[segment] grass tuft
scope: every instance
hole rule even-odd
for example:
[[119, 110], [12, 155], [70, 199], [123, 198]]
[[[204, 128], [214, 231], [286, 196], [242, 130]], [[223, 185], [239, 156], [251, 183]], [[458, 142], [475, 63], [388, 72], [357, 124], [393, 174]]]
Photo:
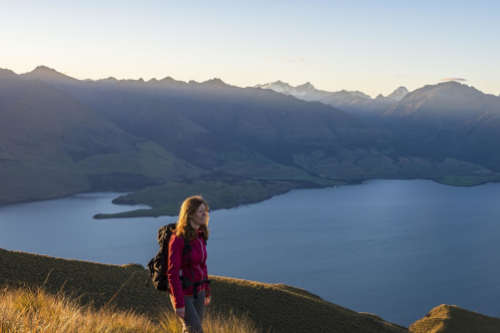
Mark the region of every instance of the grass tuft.
[[[97, 309], [91, 305], [81, 306], [77, 299], [60, 292], [55, 295], [51, 294], [42, 287], [6, 287], [0, 291], [0, 333], [22, 332], [81, 333], [105, 332], [110, 333], [176, 333], [181, 331], [181, 325], [179, 321], [171, 311], [166, 311], [159, 316], [159, 320], [153, 321], [150, 317], [130, 311], [121, 311], [111, 307]], [[255, 327], [247, 316], [239, 317], [230, 312], [229, 316], [213, 315], [209, 311], [204, 324], [205, 333], [257, 333]]]

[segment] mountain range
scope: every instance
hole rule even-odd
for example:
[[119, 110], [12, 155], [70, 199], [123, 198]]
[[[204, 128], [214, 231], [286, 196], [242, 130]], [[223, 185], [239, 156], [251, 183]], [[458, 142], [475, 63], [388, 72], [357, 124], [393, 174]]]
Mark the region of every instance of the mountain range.
[[381, 126], [405, 141], [416, 145], [427, 151], [443, 156], [447, 156], [483, 165], [495, 171], [500, 171], [500, 152], [497, 143], [500, 138], [499, 134], [500, 99], [496, 96], [485, 94], [474, 88], [454, 81], [425, 86], [410, 93], [406, 88], [400, 87], [386, 97], [380, 95], [373, 99], [363, 93], [342, 91], [330, 93], [317, 90], [309, 83], [294, 88], [287, 84], [279, 81], [271, 84], [257, 86], [263, 89], [268, 89], [285, 94], [293, 95], [297, 98], [310, 101], [317, 101], [334, 106], [353, 114], [366, 121], [377, 126]]
[[[177, 81], [169, 77], [159, 80], [77, 80], [42, 65], [29, 73], [18, 75], [8, 70], [0, 70], [0, 160], [1, 176], [0, 203], [36, 200], [95, 190], [132, 190], [145, 189], [157, 195], [169, 190], [163, 184], [184, 184], [196, 190], [198, 185], [216, 184], [221, 181], [228, 185], [248, 187], [250, 180], [253, 195], [235, 200], [234, 205], [246, 200], [255, 201], [292, 188], [327, 186], [376, 178], [425, 178], [454, 184], [469, 185], [497, 179], [494, 157], [481, 158], [490, 148], [486, 145], [483, 151], [465, 153], [460, 146], [450, 151], [451, 139], [447, 141], [447, 150], [434, 149], [436, 142], [427, 143], [405, 135], [410, 131], [397, 132], [409, 118], [399, 109], [418, 96], [401, 87], [389, 96], [372, 99], [363, 93], [343, 91], [332, 93], [316, 90], [310, 83], [294, 88], [282, 83], [250, 88], [239, 88], [215, 79], [200, 83]], [[494, 116], [488, 121], [481, 120], [482, 126], [473, 138], [486, 141], [494, 135]], [[477, 91], [477, 98], [468, 108], [479, 104], [485, 95]], [[437, 101], [417, 105], [434, 105], [442, 107]], [[430, 87], [456, 86], [455, 82]], [[279, 93], [270, 87], [284, 87]], [[495, 105], [486, 113], [494, 115]], [[218, 196], [209, 187], [208, 195]], [[438, 98], [432, 94], [425, 97], [431, 100]], [[458, 85], [465, 91], [474, 88]], [[414, 115], [425, 111], [417, 108]], [[427, 128], [424, 121], [418, 128]], [[460, 120], [471, 122], [466, 116]], [[343, 107], [332, 106], [334, 102]]]
[[302, 100], [318, 102], [332, 106], [355, 114], [362, 119], [371, 118], [375, 115], [379, 115], [384, 112], [391, 106], [403, 99], [410, 92], [404, 87], [399, 87], [392, 93], [385, 97], [379, 94], [374, 100], [368, 95], [358, 91], [349, 91], [343, 90], [336, 92], [330, 92], [316, 89], [310, 82], [294, 87], [281, 81], [277, 81], [272, 83], [256, 85], [255, 88], [268, 89], [286, 95], [290, 95]]
[[59, 197], [79, 192], [109, 190], [132, 190], [161, 183], [178, 174], [196, 175], [202, 172], [195, 167], [188, 165], [154, 143], [132, 135], [120, 128], [117, 124], [93, 111], [88, 106], [60, 90], [40, 80], [27, 80], [7, 70], [0, 70], [0, 184], [0, 203], [46, 199]]

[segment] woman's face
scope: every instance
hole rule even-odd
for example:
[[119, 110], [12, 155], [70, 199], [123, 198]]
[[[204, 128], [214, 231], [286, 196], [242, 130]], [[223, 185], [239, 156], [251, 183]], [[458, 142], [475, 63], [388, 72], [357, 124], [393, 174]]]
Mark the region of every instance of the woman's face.
[[196, 229], [208, 222], [208, 220], [209, 214], [206, 206], [203, 202], [194, 213], [190, 216], [192, 228], [193, 227]]

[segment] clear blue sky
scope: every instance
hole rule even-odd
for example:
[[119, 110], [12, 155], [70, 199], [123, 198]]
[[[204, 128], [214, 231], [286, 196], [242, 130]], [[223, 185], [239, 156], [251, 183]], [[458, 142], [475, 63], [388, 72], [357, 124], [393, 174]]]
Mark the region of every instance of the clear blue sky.
[[319, 89], [337, 91], [342, 89], [363, 91], [374, 97], [380, 93], [387, 95], [401, 85], [413, 90], [428, 84], [436, 84], [447, 78], [458, 78], [486, 93], [500, 95], [500, 18], [500, 2], [496, 1], [405, 0], [355, 1], [259, 1], [208, 1], [188, 0], [184, 1], [154, 0], [133, 1], [57, 0], [0, 0], [0, 23], [1, 39], [0, 68], [8, 68], [17, 73], [27, 72], [42, 64], [79, 79], [98, 79], [112, 76], [121, 79], [145, 79], [170, 77], [185, 81], [203, 81], [217, 77], [230, 84], [243, 87], [280, 80], [296, 85], [309, 81]]

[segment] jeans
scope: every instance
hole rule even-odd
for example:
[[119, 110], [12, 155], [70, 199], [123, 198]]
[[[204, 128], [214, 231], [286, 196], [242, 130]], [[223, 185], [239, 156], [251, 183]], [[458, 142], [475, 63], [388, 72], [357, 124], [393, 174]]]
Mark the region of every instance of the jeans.
[[202, 326], [205, 310], [205, 289], [198, 294], [198, 299], [196, 299], [192, 296], [184, 296], [185, 306], [185, 318], [180, 318], [183, 328], [183, 333], [204, 333]]

